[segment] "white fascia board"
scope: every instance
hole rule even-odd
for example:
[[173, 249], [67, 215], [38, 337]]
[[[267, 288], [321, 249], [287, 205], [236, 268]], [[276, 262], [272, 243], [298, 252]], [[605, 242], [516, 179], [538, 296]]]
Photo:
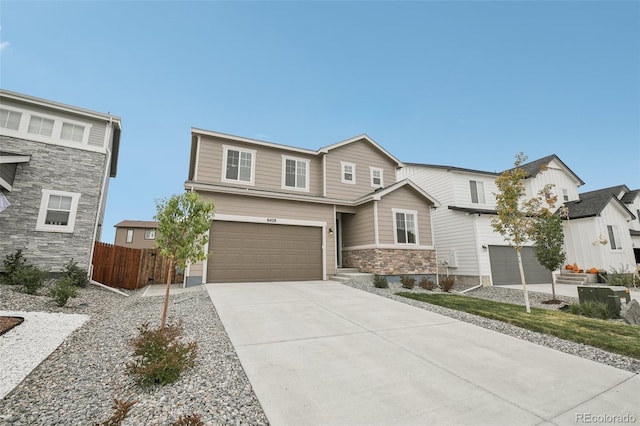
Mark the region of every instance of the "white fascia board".
[[252, 139], [228, 134], [217, 132], [200, 129], [192, 127], [191, 130], [192, 134], [210, 136], [234, 141], [241, 142], [283, 150], [311, 155], [317, 155], [318, 153], [312, 150], [301, 148], [293, 147], [286, 145]]

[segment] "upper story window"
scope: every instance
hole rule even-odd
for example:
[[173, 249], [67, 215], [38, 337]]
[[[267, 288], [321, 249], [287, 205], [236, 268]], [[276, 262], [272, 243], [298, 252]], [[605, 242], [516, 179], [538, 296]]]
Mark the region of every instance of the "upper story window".
[[640, 209], [637, 209], [637, 216], [636, 214], [639, 224], [640, 222]]
[[145, 234], [144, 238], [147, 240], [155, 240], [156, 230], [154, 229], [147, 229], [146, 231], [145, 229]]
[[384, 186], [383, 177], [383, 169], [380, 168], [370, 167], [371, 181], [371, 186], [375, 188], [383, 187]]
[[475, 204], [482, 204], [486, 203], [485, 199], [484, 184], [482, 181], [478, 181], [470, 180], [469, 182], [470, 184], [471, 202]]
[[283, 188], [295, 189], [305, 191], [309, 191], [309, 165], [310, 161], [305, 159], [301, 159], [283, 156]]
[[563, 201], [565, 202], [569, 201], [569, 197], [568, 190], [565, 188], [562, 189], [562, 193]]
[[356, 165], [352, 163], [345, 162], [341, 162], [342, 170], [342, 183], [356, 184]]
[[20, 112], [3, 109], [0, 109], [0, 128], [5, 128], [13, 130], [18, 130], [19, 128], [21, 118], [22, 114]]
[[65, 122], [63, 122], [62, 126], [61, 135], [61, 139], [82, 143], [84, 139], [85, 126], [83, 126]]
[[28, 131], [29, 133], [41, 135], [46, 136], [52, 136], [53, 134], [54, 120], [32, 115], [29, 122]]
[[41, 203], [36, 226], [37, 231], [72, 233], [74, 228], [80, 193], [75, 193], [63, 191], [47, 190], [43, 189], [42, 194]]
[[395, 234], [395, 244], [418, 244], [417, 223], [417, 211], [411, 211], [393, 209]]
[[133, 241], [134, 231], [133, 229], [129, 229], [127, 230], [126, 239], [126, 243], [132, 243]]
[[224, 160], [222, 180], [228, 182], [254, 184], [255, 160], [256, 151], [239, 148], [236, 147], [224, 146], [223, 153]]
[[607, 228], [608, 233], [610, 245], [612, 250], [622, 250], [622, 247], [620, 234], [619, 229], [617, 225], [608, 225]]

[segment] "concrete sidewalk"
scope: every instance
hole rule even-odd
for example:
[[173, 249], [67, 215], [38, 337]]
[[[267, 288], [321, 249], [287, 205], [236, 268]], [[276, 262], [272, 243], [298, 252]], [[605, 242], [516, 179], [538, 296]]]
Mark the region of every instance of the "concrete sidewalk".
[[418, 424], [479, 425], [526, 425], [586, 423], [589, 416], [631, 416], [640, 422], [640, 411], [637, 400], [640, 389], [640, 376], [540, 346], [330, 281], [309, 282], [209, 284], [205, 286], [226, 329], [270, 423], [274, 425], [412, 425]]
[[[566, 284], [556, 284], [555, 287], [557, 297], [561, 296], [578, 298], [578, 285]], [[550, 294], [552, 294], [552, 287], [551, 282], [547, 284], [527, 284], [528, 291]], [[630, 289], [630, 298], [640, 301], [640, 291], [632, 289]], [[502, 285], [498, 287], [522, 290], [522, 284], [515, 284], [513, 285]]]

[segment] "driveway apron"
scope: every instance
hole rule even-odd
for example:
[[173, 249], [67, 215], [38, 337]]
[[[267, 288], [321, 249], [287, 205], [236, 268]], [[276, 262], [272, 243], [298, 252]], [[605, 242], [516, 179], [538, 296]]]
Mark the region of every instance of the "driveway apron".
[[526, 425], [587, 423], [598, 416], [626, 416], [640, 423], [640, 376], [618, 369], [553, 350], [421, 309], [330, 281], [211, 284], [205, 286], [225, 327], [264, 411], [272, 425], [415, 425], [419, 424], [478, 425]]

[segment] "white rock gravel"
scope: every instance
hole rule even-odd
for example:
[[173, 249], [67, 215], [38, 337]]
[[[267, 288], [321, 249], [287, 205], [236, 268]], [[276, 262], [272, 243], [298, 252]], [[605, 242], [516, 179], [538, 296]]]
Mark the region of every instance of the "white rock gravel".
[[[389, 283], [389, 288], [383, 289], [375, 288], [371, 282], [345, 282], [344, 284], [423, 309], [427, 310], [518, 338], [580, 357], [636, 373], [640, 373], [640, 360], [633, 358], [611, 353], [601, 349], [586, 345], [531, 331], [499, 321], [486, 318], [467, 313], [398, 296], [394, 293], [401, 292], [430, 292], [417, 287], [411, 290], [404, 289], [399, 282]], [[524, 291], [493, 286], [494, 287], [483, 287], [464, 294], [470, 297], [476, 297], [516, 304], [524, 305]], [[558, 309], [558, 305], [543, 304], [542, 302], [551, 299], [551, 295], [528, 291], [531, 307], [550, 309]], [[578, 303], [578, 299], [569, 297], [556, 297], [568, 303]]]
[[[78, 298], [70, 300], [66, 307], [59, 308], [47, 296], [31, 296], [15, 292], [13, 288], [0, 285], [0, 309], [11, 311], [70, 313], [85, 315], [90, 319], [72, 334], [20, 384], [0, 401], [0, 425], [89, 425], [107, 420], [113, 413], [113, 398], [137, 401], [123, 425], [169, 425], [182, 415], [199, 414], [204, 424], [264, 425], [268, 422], [206, 291], [171, 296], [169, 308], [169, 322], [183, 321], [185, 341], [197, 340], [198, 344], [198, 356], [195, 368], [182, 375], [179, 381], [171, 385], [144, 390], [137, 386], [125, 372], [126, 363], [131, 360], [130, 339], [137, 335], [137, 327], [145, 321], [156, 327], [159, 323], [163, 297], [140, 297], [142, 290], [131, 292], [129, 298], [92, 286], [82, 289]], [[23, 323], [14, 329], [17, 333], [28, 333]], [[25, 353], [13, 353], [13, 357], [22, 358]], [[41, 331], [36, 338], [45, 338]], [[0, 337], [1, 344], [6, 335]]]

